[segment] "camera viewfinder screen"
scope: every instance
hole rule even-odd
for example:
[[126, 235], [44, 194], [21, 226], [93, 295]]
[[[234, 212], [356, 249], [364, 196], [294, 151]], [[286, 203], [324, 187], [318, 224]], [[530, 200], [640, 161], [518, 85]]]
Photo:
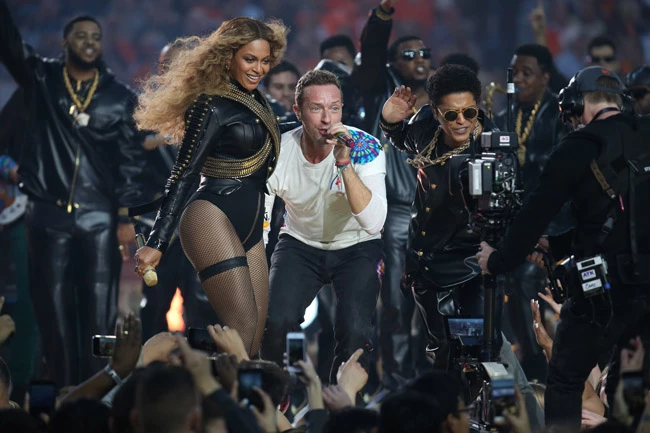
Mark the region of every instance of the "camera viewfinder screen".
[[251, 389], [255, 387], [261, 388], [262, 386], [261, 371], [254, 371], [252, 372], [240, 372], [239, 377], [241, 387], [245, 389]]
[[483, 333], [483, 318], [453, 318], [447, 318], [448, 322], [449, 330], [451, 337], [457, 338], [458, 337], [482, 337]]

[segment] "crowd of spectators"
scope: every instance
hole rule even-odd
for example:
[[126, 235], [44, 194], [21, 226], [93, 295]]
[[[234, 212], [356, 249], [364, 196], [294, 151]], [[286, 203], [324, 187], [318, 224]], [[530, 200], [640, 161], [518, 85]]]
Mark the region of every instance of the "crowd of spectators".
[[[318, 44], [332, 34], [347, 34], [358, 41], [369, 10], [376, 6], [376, 0], [343, 1], [339, 0], [250, 0], [245, 2], [192, 0], [112, 0], [104, 2], [89, 2], [78, 0], [9, 0], [9, 6], [26, 42], [34, 46], [37, 52], [47, 56], [58, 56], [61, 52], [61, 29], [64, 23], [73, 16], [84, 13], [95, 15], [104, 26], [104, 59], [120, 79], [135, 87], [138, 81], [154, 71], [159, 52], [164, 45], [177, 37], [211, 32], [225, 19], [242, 15], [253, 17], [278, 17], [291, 27], [286, 59], [298, 65], [302, 73], [314, 67], [319, 59]], [[534, 40], [528, 17], [531, 10], [537, 6], [537, 0], [489, 0], [485, 2], [437, 0], [402, 0], [396, 10], [393, 37], [409, 34], [421, 35], [432, 49], [434, 66], [450, 52], [464, 52], [477, 59], [484, 73], [499, 79], [516, 45]], [[627, 72], [647, 62], [650, 57], [650, 0], [542, 0], [547, 18], [547, 39], [560, 71], [569, 77], [583, 65], [588, 41], [599, 34], [607, 34], [618, 44], [623, 71]], [[3, 68], [0, 72], [0, 105], [6, 102], [14, 88], [14, 83]]]

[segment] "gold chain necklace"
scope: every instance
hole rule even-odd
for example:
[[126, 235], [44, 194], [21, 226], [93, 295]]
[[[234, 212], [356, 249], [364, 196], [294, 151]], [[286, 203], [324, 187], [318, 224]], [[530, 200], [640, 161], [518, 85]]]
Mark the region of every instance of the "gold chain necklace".
[[525, 127], [522, 134], [523, 109], [519, 108], [517, 115], [515, 127], [515, 131], [517, 135], [519, 140], [518, 157], [520, 165], [523, 166], [525, 163], [526, 148], [525, 144], [532, 130], [536, 115], [541, 105], [542, 99], [539, 99], [535, 104], [532, 110], [528, 119]]
[[[431, 142], [424, 148], [422, 152], [417, 155], [413, 158], [409, 158], [405, 161], [416, 169], [423, 169], [435, 165], [443, 165], [453, 156], [462, 152], [468, 148], [472, 140], [476, 139], [479, 128], [479, 123], [478, 120], [470, 138], [464, 143], [458, 147], [440, 156], [437, 155], [437, 145], [442, 128], [439, 126]], [[435, 159], [431, 161], [431, 154], [435, 148], [436, 152]]]
[[[73, 90], [66, 67], [64, 65], [63, 69], [64, 83], [65, 81], [66, 88], [73, 102], [73, 104], [76, 108], [77, 113], [82, 113], [86, 110], [89, 105], [94, 94], [97, 88], [99, 79], [99, 73], [97, 69], [95, 69], [95, 73], [93, 78], [93, 82], [83, 103], [82, 103], [78, 94]], [[71, 106], [71, 115], [75, 110]]]

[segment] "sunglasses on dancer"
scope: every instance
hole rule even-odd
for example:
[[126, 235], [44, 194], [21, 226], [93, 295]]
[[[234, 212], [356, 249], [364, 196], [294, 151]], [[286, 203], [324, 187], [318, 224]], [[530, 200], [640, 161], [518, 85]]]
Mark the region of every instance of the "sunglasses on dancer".
[[407, 49], [400, 52], [400, 55], [402, 59], [409, 62], [415, 59], [419, 55], [423, 59], [431, 59], [431, 48], [423, 48], [418, 50], [412, 49]]
[[475, 106], [470, 106], [460, 109], [450, 109], [443, 112], [437, 106], [436, 108], [445, 121], [449, 122], [453, 122], [457, 120], [460, 114], [467, 120], [471, 120], [477, 117], [478, 113], [478, 108]]

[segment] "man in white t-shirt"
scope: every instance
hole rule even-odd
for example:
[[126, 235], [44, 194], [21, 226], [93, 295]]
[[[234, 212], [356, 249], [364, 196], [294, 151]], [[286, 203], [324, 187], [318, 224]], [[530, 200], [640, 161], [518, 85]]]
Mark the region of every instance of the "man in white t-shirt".
[[[374, 316], [379, 289], [378, 266], [382, 257], [381, 231], [386, 217], [387, 206], [385, 191], [385, 157], [377, 140], [364, 132], [341, 124], [343, 98], [337, 78], [331, 72], [316, 70], [305, 74], [297, 84], [294, 111], [303, 126], [282, 135], [281, 151], [275, 171], [267, 182], [269, 192], [285, 200], [285, 223], [271, 260], [270, 277], [270, 302], [267, 328], [262, 350], [265, 358], [282, 363], [286, 333], [298, 330], [306, 309], [324, 285], [331, 283], [337, 297], [335, 335], [337, 342], [333, 366], [337, 367], [360, 347], [372, 352], [375, 328]], [[363, 356], [360, 361], [366, 367], [371, 357]], [[333, 367], [329, 379], [334, 380], [337, 371]], [[350, 146], [355, 146], [352, 155]]]

